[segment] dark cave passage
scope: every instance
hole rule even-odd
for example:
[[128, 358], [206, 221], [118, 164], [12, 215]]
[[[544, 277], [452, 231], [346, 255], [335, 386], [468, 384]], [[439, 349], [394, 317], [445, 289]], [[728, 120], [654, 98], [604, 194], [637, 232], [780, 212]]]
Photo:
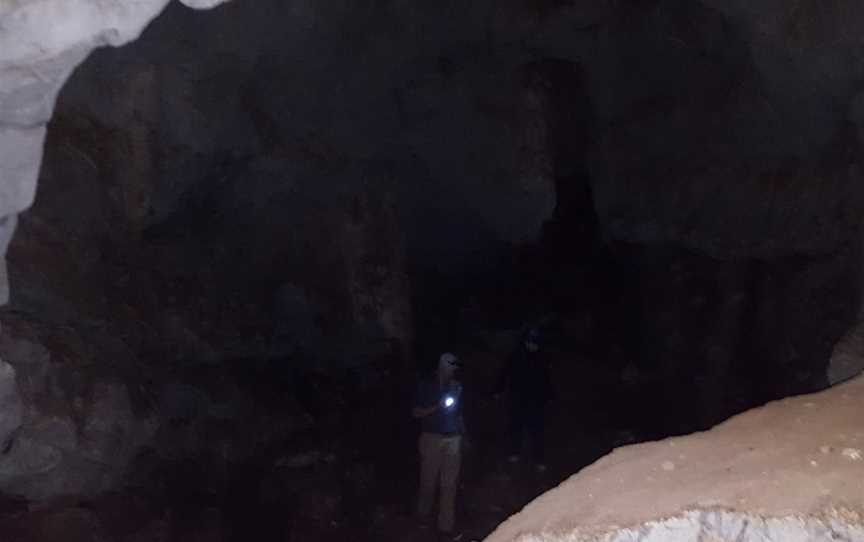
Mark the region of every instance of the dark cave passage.
[[[419, 477], [417, 383], [436, 374], [444, 351], [459, 356], [465, 403], [455, 536], [478, 541], [531, 500], [619, 446], [702, 431], [757, 405], [827, 388], [833, 349], [859, 318], [861, 278], [859, 136], [852, 122], [821, 109], [776, 119], [776, 111], [806, 109], [821, 100], [767, 87], [776, 75], [751, 53], [748, 30], [720, 9], [677, 2], [595, 3], [502, 1], [447, 14], [386, 1], [364, 9], [342, 2], [320, 5], [260, 0], [254, 6], [237, 1], [203, 16], [172, 5], [134, 45], [95, 53], [65, 86], [50, 126], [36, 205], [22, 217], [8, 255], [12, 297], [1, 313], [0, 362], [14, 367], [8, 412], [27, 411], [0, 449], [0, 535], [21, 541], [439, 540], [434, 526], [415, 517]], [[524, 458], [510, 462], [512, 397], [496, 388], [503, 369], [531, 331], [540, 334], [538, 358], [548, 365], [551, 400], [542, 408], [545, 471]]]

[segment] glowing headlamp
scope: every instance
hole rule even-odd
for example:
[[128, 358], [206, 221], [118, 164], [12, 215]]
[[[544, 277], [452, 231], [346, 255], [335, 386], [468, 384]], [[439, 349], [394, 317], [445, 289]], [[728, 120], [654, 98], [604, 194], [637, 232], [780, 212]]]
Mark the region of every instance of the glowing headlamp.
[[444, 400], [444, 406], [447, 408], [452, 407], [455, 403], [455, 398], [451, 396], [446, 396]]

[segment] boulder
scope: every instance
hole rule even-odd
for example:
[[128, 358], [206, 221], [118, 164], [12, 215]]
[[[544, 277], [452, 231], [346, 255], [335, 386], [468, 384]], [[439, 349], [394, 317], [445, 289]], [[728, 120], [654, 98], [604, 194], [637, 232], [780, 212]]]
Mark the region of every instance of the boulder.
[[768, 541], [864, 540], [864, 432], [859, 421], [864, 402], [864, 377], [821, 393], [775, 402], [736, 417], [704, 433], [620, 448], [540, 497], [498, 527], [485, 542], [669, 541], [704, 540]]
[[131, 460], [152, 437], [156, 428], [156, 421], [137, 412], [125, 383], [115, 378], [94, 376], [88, 369], [87, 360], [76, 357], [73, 349], [63, 350], [53, 346], [50, 338], [43, 334], [41, 340], [32, 327], [17, 322], [6, 326], [0, 340], [0, 356], [10, 361], [0, 365], [0, 400], [4, 405], [0, 425], [3, 447], [0, 459], [0, 480], [4, 493], [40, 500], [65, 495], [93, 495], [117, 486], [124, 476]]

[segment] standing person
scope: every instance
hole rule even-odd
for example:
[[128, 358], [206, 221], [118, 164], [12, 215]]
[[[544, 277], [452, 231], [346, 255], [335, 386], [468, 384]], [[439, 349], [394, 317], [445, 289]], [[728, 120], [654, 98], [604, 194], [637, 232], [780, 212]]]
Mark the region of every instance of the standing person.
[[545, 471], [544, 422], [546, 404], [552, 398], [553, 390], [549, 370], [549, 361], [542, 351], [539, 330], [531, 328], [524, 335], [514, 351], [501, 370], [496, 391], [500, 393], [506, 390], [510, 393], [510, 462], [516, 462], [520, 460], [524, 441], [527, 439], [532, 460], [539, 473]]
[[421, 517], [429, 517], [432, 511], [436, 488], [440, 490], [439, 511], [437, 529], [444, 534], [452, 533], [455, 522], [455, 502], [461, 463], [462, 436], [465, 428], [462, 413], [463, 396], [461, 383], [456, 380], [455, 373], [461, 362], [450, 352], [440, 355], [437, 371], [429, 378], [421, 381], [412, 413], [415, 418], [420, 420], [422, 428], [419, 443], [421, 465], [420, 488], [418, 502], [418, 512]]

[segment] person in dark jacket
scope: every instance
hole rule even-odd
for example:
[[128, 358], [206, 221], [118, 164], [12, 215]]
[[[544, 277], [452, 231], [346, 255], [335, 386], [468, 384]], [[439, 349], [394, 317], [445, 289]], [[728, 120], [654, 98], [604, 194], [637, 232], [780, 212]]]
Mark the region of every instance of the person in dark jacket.
[[530, 456], [537, 470], [541, 472], [546, 469], [544, 443], [544, 421], [546, 404], [552, 399], [553, 391], [549, 369], [549, 361], [542, 350], [539, 330], [531, 328], [527, 331], [514, 351], [501, 370], [496, 391], [500, 393], [506, 390], [510, 396], [510, 462], [518, 462], [521, 456], [523, 445], [527, 439]]

